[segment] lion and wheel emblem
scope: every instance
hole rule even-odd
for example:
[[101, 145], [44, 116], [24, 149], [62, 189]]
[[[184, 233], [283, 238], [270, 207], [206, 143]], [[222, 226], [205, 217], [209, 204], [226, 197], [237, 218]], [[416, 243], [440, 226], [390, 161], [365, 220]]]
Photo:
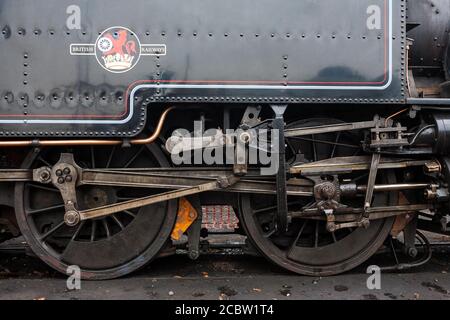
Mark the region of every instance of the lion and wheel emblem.
[[142, 44], [136, 34], [127, 28], [118, 26], [109, 28], [101, 32], [94, 44], [70, 44], [70, 55], [95, 55], [97, 60], [101, 67], [110, 72], [115, 73], [123, 73], [132, 70], [137, 64], [142, 56], [162, 56], [166, 55], [166, 44]]
[[108, 71], [119, 73], [131, 70], [139, 61], [141, 53], [141, 47], [140, 42], [136, 35], [129, 29], [121, 27], [114, 27], [104, 31], [98, 38], [96, 44], [96, 56], [99, 63]]

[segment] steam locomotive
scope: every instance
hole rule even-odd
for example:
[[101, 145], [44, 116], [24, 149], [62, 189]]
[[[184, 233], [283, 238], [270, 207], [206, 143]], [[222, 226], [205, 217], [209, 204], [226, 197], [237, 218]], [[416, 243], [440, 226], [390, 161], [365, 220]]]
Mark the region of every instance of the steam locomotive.
[[343, 273], [363, 263], [386, 244], [413, 258], [423, 256], [411, 265], [425, 263], [430, 257], [428, 241], [419, 230], [449, 234], [450, 132], [450, 0], [225, 0], [129, 0], [126, 4], [117, 0], [0, 0], [0, 241], [23, 235], [34, 254], [56, 270], [66, 273], [70, 266], [79, 266], [84, 279], [109, 279], [129, 274], [158, 257], [184, 249], [192, 259], [197, 259], [209, 237], [202, 212], [213, 206], [228, 207], [239, 219], [234, 231], [247, 237], [246, 249], [259, 254], [283, 268], [299, 274], [321, 276]]

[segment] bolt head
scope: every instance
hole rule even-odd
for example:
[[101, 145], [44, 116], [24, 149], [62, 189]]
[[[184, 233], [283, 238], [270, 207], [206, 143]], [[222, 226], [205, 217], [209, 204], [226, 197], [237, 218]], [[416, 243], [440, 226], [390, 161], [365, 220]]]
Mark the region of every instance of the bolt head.
[[49, 172], [46, 170], [45, 170], [41, 172], [40, 175], [41, 180], [45, 182], [49, 180], [51, 176], [50, 172]]
[[80, 221], [80, 216], [78, 212], [74, 211], [68, 211], [64, 216], [64, 222], [69, 226], [73, 226], [77, 225]]
[[328, 223], [327, 226], [327, 231], [332, 233], [336, 231], [337, 229], [336, 225], [333, 223]]
[[193, 251], [189, 251], [189, 258], [192, 260], [196, 260], [198, 259], [200, 255], [198, 251], [196, 250], [191, 250]]
[[409, 256], [413, 258], [417, 257], [418, 254], [418, 250], [415, 248], [409, 248], [408, 253]]
[[72, 171], [68, 168], [64, 168], [63, 172], [65, 175], [69, 175], [71, 172]]
[[61, 177], [63, 173], [63, 171], [59, 169], [57, 170], [56, 171], [56, 176]]
[[336, 193], [336, 188], [334, 184], [330, 182], [326, 182], [325, 184], [324, 182], [320, 188], [320, 191], [322, 198], [327, 199], [331, 199], [335, 197]]

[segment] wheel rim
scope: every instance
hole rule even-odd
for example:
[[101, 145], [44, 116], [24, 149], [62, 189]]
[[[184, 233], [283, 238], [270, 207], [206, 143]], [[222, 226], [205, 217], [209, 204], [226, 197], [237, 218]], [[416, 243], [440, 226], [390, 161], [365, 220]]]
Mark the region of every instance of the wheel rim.
[[[63, 273], [72, 265], [80, 266], [84, 279], [107, 279], [122, 276], [138, 269], [150, 261], [157, 255], [168, 239], [176, 219], [176, 202], [172, 201], [121, 212], [107, 217], [84, 222], [74, 227], [66, 226], [63, 221], [64, 211], [63, 201], [58, 191], [51, 186], [38, 184], [39, 183], [18, 183], [15, 190], [16, 200], [16, 216], [23, 235], [34, 252], [50, 266]], [[51, 166], [57, 162], [61, 152], [73, 152], [76, 163], [85, 168], [133, 168], [166, 167], [168, 163], [159, 149], [155, 145], [123, 149], [82, 147], [73, 149], [51, 149], [38, 153], [34, 152], [29, 155], [24, 163], [23, 167], [32, 168], [43, 166]], [[152, 194], [161, 191], [131, 188], [84, 186], [77, 189], [79, 208], [86, 209], [124, 201]]]
[[[285, 236], [276, 233], [275, 223], [276, 201], [275, 197], [267, 196], [241, 195], [239, 200], [241, 221], [250, 240], [260, 252], [270, 260], [280, 266], [297, 273], [309, 275], [332, 275], [347, 271], [362, 263], [375, 253], [383, 243], [391, 229], [394, 219], [390, 218], [372, 221], [368, 229], [358, 228], [344, 229], [331, 233], [326, 230], [326, 221], [293, 219]], [[359, 137], [351, 137], [346, 134], [332, 134], [318, 135], [287, 142], [291, 152], [289, 162], [292, 164], [309, 160], [314, 161], [322, 160], [330, 157], [357, 155], [357, 149], [351, 146], [356, 146]], [[289, 211], [297, 211], [314, 203], [314, 199], [308, 198], [288, 197], [288, 203]], [[296, 128], [340, 123], [332, 119], [310, 119], [294, 123], [290, 127]], [[376, 195], [373, 205], [386, 205], [396, 203], [396, 193]], [[385, 182], [393, 183], [396, 179], [391, 171], [383, 177]], [[299, 150], [304, 150], [305, 154], [295, 154]], [[355, 175], [354, 180], [365, 179]], [[319, 140], [321, 145], [316, 145]]]

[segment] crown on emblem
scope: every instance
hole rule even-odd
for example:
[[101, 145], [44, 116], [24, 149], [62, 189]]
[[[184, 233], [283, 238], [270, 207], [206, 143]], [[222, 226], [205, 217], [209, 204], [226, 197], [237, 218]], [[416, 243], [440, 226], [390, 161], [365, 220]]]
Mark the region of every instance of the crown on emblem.
[[128, 69], [132, 67], [133, 61], [135, 57], [127, 54], [122, 55], [118, 53], [115, 54], [101, 57], [103, 60], [107, 69], [119, 71]]

